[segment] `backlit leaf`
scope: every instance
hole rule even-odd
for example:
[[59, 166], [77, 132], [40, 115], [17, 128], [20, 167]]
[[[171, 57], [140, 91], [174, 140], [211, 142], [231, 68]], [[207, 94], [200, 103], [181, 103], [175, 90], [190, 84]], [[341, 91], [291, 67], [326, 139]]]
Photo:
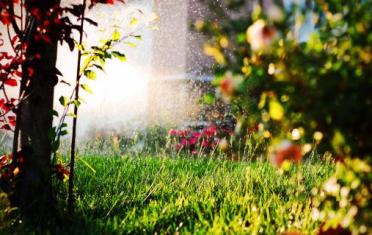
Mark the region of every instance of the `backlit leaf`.
[[211, 105], [215, 103], [215, 99], [214, 95], [213, 95], [209, 93], [207, 94], [206, 94], [203, 96], [201, 101], [203, 101], [201, 102], [207, 104]]
[[93, 92], [90, 87], [86, 84], [82, 84], [80, 85], [82, 89], [91, 94], [93, 94]]
[[125, 44], [133, 48], [137, 47], [135, 46], [137, 45], [132, 42], [125, 42]]
[[137, 18], [133, 17], [130, 22], [129, 25], [129, 26], [134, 27], [137, 25], [138, 25], [139, 21]]
[[126, 58], [125, 54], [123, 54], [117, 51], [113, 51], [112, 54], [112, 55], [123, 62], [126, 62]]
[[284, 115], [284, 109], [281, 104], [277, 101], [275, 100], [271, 100], [269, 104], [269, 114], [272, 119], [277, 121], [282, 119]]
[[120, 40], [121, 35], [120, 34], [117, 30], [114, 30], [112, 36], [112, 40], [116, 41]]
[[81, 104], [82, 103], [78, 100], [73, 100], [72, 102], [75, 106], [79, 107]]
[[86, 70], [85, 69], [84, 74], [87, 78], [91, 80], [95, 80], [96, 78], [96, 72], [91, 70]]
[[67, 113], [66, 116], [74, 118], [78, 117], [75, 115], [75, 114], [71, 112], [72, 113]]

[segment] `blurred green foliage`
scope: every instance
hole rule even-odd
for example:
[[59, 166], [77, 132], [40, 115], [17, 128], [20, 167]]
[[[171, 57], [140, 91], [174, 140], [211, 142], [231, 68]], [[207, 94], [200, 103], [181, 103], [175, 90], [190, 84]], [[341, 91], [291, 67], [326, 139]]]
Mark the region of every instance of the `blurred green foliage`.
[[[372, 65], [372, 50], [371, 15], [372, 1], [324, 1], [320, 0], [310, 1], [276, 1], [276, 4], [270, 3], [238, 0], [222, 1], [200, 0], [209, 6], [211, 13], [206, 19], [197, 20], [193, 25], [196, 30], [202, 32], [207, 38], [204, 48], [204, 52], [215, 59], [215, 84], [218, 89], [216, 95], [222, 98], [231, 105], [234, 116], [241, 124], [251, 128], [258, 124], [260, 135], [269, 139], [274, 144], [284, 139], [288, 139], [302, 145], [304, 154], [309, 153], [311, 148], [323, 151], [330, 151], [336, 156], [360, 157], [370, 160], [372, 152]], [[244, 132], [248, 128], [242, 128], [239, 132]]]
[[322, 229], [326, 230], [330, 228], [335, 229], [340, 226], [346, 228], [354, 234], [371, 234], [372, 229], [371, 195], [372, 175], [370, 166], [364, 162], [358, 159], [348, 159], [342, 164], [338, 163], [336, 166], [336, 171], [334, 175], [325, 182], [319, 192], [314, 190], [316, 196], [313, 201], [314, 208], [313, 211], [313, 217], [322, 221], [326, 221]]

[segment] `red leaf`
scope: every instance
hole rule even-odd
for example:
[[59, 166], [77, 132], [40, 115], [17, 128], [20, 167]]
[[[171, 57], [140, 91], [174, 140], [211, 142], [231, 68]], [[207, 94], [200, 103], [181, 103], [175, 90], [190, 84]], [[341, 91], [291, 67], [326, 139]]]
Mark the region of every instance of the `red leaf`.
[[17, 70], [17, 71], [14, 72], [14, 74], [20, 78], [22, 77], [22, 71]]
[[56, 175], [58, 179], [63, 180], [69, 179], [68, 178], [70, 174], [69, 170], [67, 170], [62, 164], [58, 164], [54, 166], [55, 168]]
[[5, 83], [6, 85], [14, 87], [18, 85], [17, 80], [13, 79], [8, 79], [4, 81], [4, 85]]
[[16, 34], [14, 37], [13, 35], [13, 38], [11, 40], [12, 45], [15, 45], [17, 41], [19, 38]]
[[39, 9], [40, 8], [35, 7], [30, 10], [31, 15], [35, 17], [35, 18], [39, 20], [40, 18], [41, 20], [41, 13]]
[[9, 130], [11, 130], [11, 127], [7, 124], [6, 124], [2, 126], [1, 125], [0, 129]]
[[11, 126], [16, 126], [16, 117], [14, 116], [10, 116], [8, 117], [9, 123]]
[[11, 17], [9, 13], [10, 12], [4, 11], [2, 13], [1, 11], [0, 17], [0, 21], [5, 25], [9, 25], [11, 22]]
[[27, 68], [28, 76], [31, 77], [32, 77], [34, 73], [34, 69], [29, 67]]
[[13, 56], [11, 56], [6, 52], [0, 52], [0, 59], [9, 59], [7, 60], [12, 59], [13, 59]]
[[6, 105], [5, 100], [6, 99], [0, 99], [0, 109], [1, 109], [6, 113], [10, 111], [9, 107]]

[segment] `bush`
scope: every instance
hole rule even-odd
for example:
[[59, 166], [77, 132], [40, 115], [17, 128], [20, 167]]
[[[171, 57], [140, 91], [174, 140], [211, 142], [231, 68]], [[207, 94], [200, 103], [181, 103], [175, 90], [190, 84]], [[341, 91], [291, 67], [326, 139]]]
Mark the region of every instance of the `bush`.
[[[195, 22], [195, 28], [205, 33], [209, 39], [205, 46], [205, 52], [216, 60], [215, 72], [216, 76], [214, 83], [218, 89], [217, 94], [232, 105], [232, 112], [239, 122], [251, 128], [258, 124], [260, 132], [274, 144], [284, 139], [288, 139], [302, 145], [304, 154], [315, 147], [319, 150], [332, 152], [337, 156], [358, 156], [362, 158], [370, 158], [372, 151], [372, 98], [371, 94], [372, 86], [371, 74], [372, 48], [371, 17], [370, 10], [372, 6], [372, 1], [347, 1], [307, 1], [306, 5], [291, 3], [290, 6], [272, 5], [263, 10], [262, 6], [246, 1], [227, 1], [223, 6], [209, 2], [217, 19]], [[250, 4], [253, 9], [252, 14], [242, 14], [243, 4]], [[311, 25], [314, 30], [308, 30]]]
[[[372, 75], [372, 49], [371, 16], [372, 1], [323, 0], [305, 1], [276, 1], [287, 2], [286, 6], [270, 4], [263, 7], [253, 1], [226, 1], [222, 4], [207, 0], [213, 13], [211, 18], [205, 21], [198, 21], [193, 25], [209, 38], [205, 45], [205, 53], [216, 60], [214, 84], [217, 88], [217, 96], [230, 104], [233, 115], [237, 118], [237, 127], [234, 136], [243, 136], [248, 129], [257, 126], [260, 134], [271, 142], [270, 148], [273, 153], [273, 163], [278, 166], [285, 166], [286, 160], [299, 161], [301, 157], [315, 150], [322, 152], [328, 151], [345, 163], [338, 162], [336, 174], [329, 179], [314, 197], [314, 204], [319, 208], [317, 212], [323, 222], [319, 234], [360, 234], [369, 233], [371, 218], [370, 214], [371, 172], [370, 168], [372, 152]], [[247, 6], [252, 10], [251, 14], [246, 13]]]

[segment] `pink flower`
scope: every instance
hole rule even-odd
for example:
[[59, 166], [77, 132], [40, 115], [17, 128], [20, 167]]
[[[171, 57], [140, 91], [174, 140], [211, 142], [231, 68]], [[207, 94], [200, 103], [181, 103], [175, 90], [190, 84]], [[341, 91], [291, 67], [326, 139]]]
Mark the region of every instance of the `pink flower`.
[[202, 134], [199, 132], [193, 132], [192, 135], [192, 137], [194, 137], [198, 139], [200, 138]]
[[271, 45], [274, 40], [277, 33], [275, 28], [268, 26], [264, 20], [260, 19], [259, 19], [247, 29], [247, 39], [250, 44], [253, 51], [259, 51], [268, 49]]
[[197, 150], [193, 150], [191, 153], [192, 155], [196, 155], [198, 153]]
[[168, 134], [171, 136], [177, 136], [177, 130], [173, 129], [172, 129], [170, 130], [169, 130]]
[[181, 139], [180, 143], [182, 146], [186, 146], [188, 143], [189, 142], [185, 139]]
[[189, 144], [192, 145], [196, 144], [198, 141], [198, 139], [194, 137], [191, 137], [189, 140]]
[[211, 125], [211, 126], [207, 128], [204, 130], [204, 134], [209, 137], [211, 137], [215, 135], [217, 131], [217, 129], [215, 125]]
[[209, 146], [209, 145], [208, 141], [204, 140], [203, 140], [201, 144], [201, 146], [205, 148]]
[[177, 151], [180, 151], [178, 150], [183, 149], [183, 145], [179, 144], [178, 144], [175, 146]]
[[179, 136], [184, 137], [188, 135], [189, 131], [187, 130], [179, 130], [178, 133]]

